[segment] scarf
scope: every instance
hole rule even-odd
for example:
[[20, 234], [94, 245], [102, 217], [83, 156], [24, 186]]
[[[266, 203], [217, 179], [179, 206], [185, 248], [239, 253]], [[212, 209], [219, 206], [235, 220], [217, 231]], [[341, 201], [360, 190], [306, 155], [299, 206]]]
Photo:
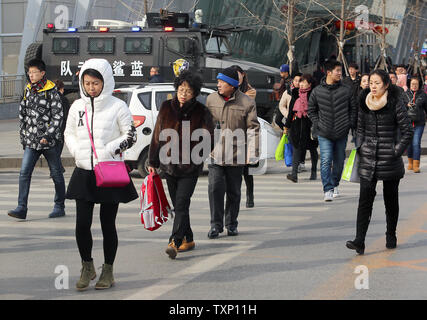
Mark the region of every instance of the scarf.
[[308, 103], [308, 93], [311, 89], [311, 87], [310, 87], [306, 89], [299, 89], [299, 97], [295, 102], [293, 109], [296, 114], [297, 117], [300, 118], [307, 117]]
[[373, 96], [371, 92], [368, 94], [365, 101], [368, 108], [372, 111], [377, 111], [383, 108], [387, 103], [387, 101], [388, 91], [385, 91], [385, 92], [381, 97], [380, 99], [375, 101], [373, 100]]
[[35, 83], [31, 83], [31, 91], [32, 93], [36, 93], [40, 90], [43, 89], [47, 82], [47, 77], [45, 76], [43, 76], [43, 78], [37, 82]]

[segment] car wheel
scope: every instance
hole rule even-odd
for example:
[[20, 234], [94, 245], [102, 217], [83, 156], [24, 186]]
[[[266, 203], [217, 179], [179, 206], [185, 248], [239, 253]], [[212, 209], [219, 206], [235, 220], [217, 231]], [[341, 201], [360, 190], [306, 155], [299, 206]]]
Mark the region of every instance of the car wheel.
[[148, 169], [148, 150], [145, 150], [141, 155], [138, 161], [137, 168], [138, 171], [142, 178], [144, 178], [149, 174]]

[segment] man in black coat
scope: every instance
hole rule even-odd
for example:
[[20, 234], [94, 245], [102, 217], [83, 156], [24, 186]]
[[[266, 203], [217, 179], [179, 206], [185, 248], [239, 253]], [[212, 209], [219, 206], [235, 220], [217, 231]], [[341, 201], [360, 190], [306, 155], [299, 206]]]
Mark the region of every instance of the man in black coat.
[[308, 111], [308, 115], [313, 124], [312, 127], [312, 134], [313, 138], [318, 138], [320, 150], [321, 166], [321, 175], [325, 201], [331, 201], [340, 194], [338, 192], [338, 187], [344, 164], [347, 139], [350, 128], [355, 128], [356, 124], [356, 102], [349, 87], [342, 84], [341, 80], [342, 72], [342, 64], [334, 60], [329, 60], [325, 64], [327, 75], [313, 91], [309, 100]]

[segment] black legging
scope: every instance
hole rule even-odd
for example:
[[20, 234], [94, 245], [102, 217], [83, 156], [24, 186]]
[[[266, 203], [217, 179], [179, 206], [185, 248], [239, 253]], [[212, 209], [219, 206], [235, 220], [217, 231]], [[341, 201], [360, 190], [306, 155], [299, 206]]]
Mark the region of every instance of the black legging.
[[[94, 203], [81, 200], [76, 200], [76, 229], [75, 231], [77, 244], [80, 254], [82, 260], [87, 262], [92, 260], [92, 249], [93, 243], [91, 231], [91, 227], [93, 216]], [[115, 258], [118, 245], [118, 240], [115, 222], [119, 204], [100, 204], [100, 218], [103, 237], [103, 244], [105, 264], [113, 265]]]

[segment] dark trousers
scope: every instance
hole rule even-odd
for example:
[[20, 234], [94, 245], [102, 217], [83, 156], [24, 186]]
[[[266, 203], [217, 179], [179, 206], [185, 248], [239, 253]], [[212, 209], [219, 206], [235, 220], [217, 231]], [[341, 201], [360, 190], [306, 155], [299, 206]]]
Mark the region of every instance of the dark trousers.
[[[209, 168], [208, 181], [208, 188], [211, 219], [211, 227], [216, 228], [222, 232], [224, 225], [224, 212], [225, 214], [225, 225], [227, 229], [232, 229], [236, 228], [238, 224], [237, 220], [240, 207], [243, 166], [222, 166], [211, 164], [207, 167]], [[225, 210], [224, 207], [224, 196], [226, 193], [226, 199]]]
[[195, 189], [196, 183], [197, 185], [198, 176], [181, 177], [175, 177], [165, 173], [169, 194], [175, 211], [175, 215], [172, 233], [168, 242], [174, 240], [176, 247], [180, 246], [184, 237], [186, 238], [187, 242], [193, 241], [193, 233], [190, 224], [189, 210], [191, 198]]
[[246, 165], [243, 170], [243, 176], [245, 181], [246, 187], [246, 196], [249, 197], [253, 198], [254, 184], [253, 176], [251, 175], [249, 175], [249, 167], [250, 166]]
[[[360, 181], [360, 193], [358, 210], [357, 215], [356, 237], [355, 241], [360, 245], [364, 243], [369, 224], [372, 216], [373, 204], [376, 194], [376, 188], [377, 182], [376, 178], [371, 181], [361, 178]], [[398, 189], [400, 180], [390, 180], [388, 181], [383, 181], [383, 195], [385, 207], [386, 219], [387, 226], [386, 233], [387, 235], [394, 236], [396, 231], [399, 213]]]
[[[77, 244], [80, 254], [82, 260], [87, 262], [92, 260], [92, 251], [93, 243], [91, 231], [91, 227], [93, 216], [94, 203], [81, 200], [76, 200], [76, 229], [75, 231]], [[115, 222], [119, 204], [100, 204], [100, 218], [103, 237], [103, 246], [105, 263], [112, 265], [114, 262], [118, 245], [118, 240]]]
[[[307, 150], [306, 148], [293, 148], [292, 169], [292, 176], [297, 177], [299, 164], [305, 159], [305, 155]], [[317, 148], [311, 148], [310, 151], [312, 167], [311, 168], [311, 172], [316, 172], [317, 168], [318, 159], [318, 155]]]

